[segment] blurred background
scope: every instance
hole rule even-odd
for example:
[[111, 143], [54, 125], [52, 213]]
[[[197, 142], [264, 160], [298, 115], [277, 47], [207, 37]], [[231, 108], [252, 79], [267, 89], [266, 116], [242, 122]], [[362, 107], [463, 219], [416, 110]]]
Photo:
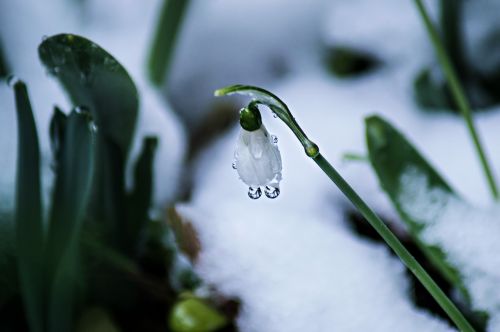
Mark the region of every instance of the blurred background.
[[[259, 331], [452, 331], [453, 326], [436, 304], [334, 186], [315, 168], [289, 130], [268, 111], [261, 111], [267, 130], [277, 136], [283, 162], [282, 194], [276, 199], [249, 200], [248, 189], [231, 167], [239, 131], [238, 112], [246, 98], [214, 98], [214, 90], [234, 83], [265, 87], [285, 101], [304, 130], [328, 158], [424, 264], [449, 295], [457, 292], [425, 259], [380, 186], [367, 158], [363, 118], [379, 113], [395, 124], [462, 196], [476, 206], [487, 207], [491, 201], [474, 149], [437, 61], [427, 33], [412, 0], [305, 1], [289, 0], [264, 1], [196, 0], [7, 0], [0, 2], [0, 73], [4, 82], [0, 89], [0, 331]], [[109, 202], [92, 190], [81, 216], [74, 216], [74, 233], [58, 235], [69, 244], [54, 247], [76, 254], [51, 266], [50, 259], [42, 261], [39, 312], [29, 310], [19, 243], [21, 239], [15, 212], [20, 206], [19, 161], [21, 132], [14, 94], [17, 78], [26, 83], [38, 133], [40, 161], [41, 234], [50, 234], [52, 215], [57, 212], [58, 155], [57, 136], [54, 132], [54, 105], [67, 114], [75, 107], [97, 108], [101, 114], [114, 110], [109, 126], [124, 134], [119, 122], [131, 120], [130, 139], [119, 159], [112, 148], [101, 150], [109, 159], [101, 187], [115, 193]], [[474, 110], [474, 116], [495, 174], [500, 166], [497, 128], [500, 124], [500, 2], [493, 0], [425, 0]], [[43, 42], [50, 52], [82, 52], [94, 60], [106, 51], [119, 64], [121, 79], [132, 84], [126, 88], [96, 72], [95, 80], [103, 80], [100, 89], [89, 88], [93, 81], [72, 85], [44, 59]], [[81, 49], [49, 47], [58, 33], [85, 37]], [[478, 330], [500, 331], [500, 318], [495, 326], [478, 317]], [[80, 168], [71, 174], [84, 178], [83, 155], [76, 151], [69, 160], [81, 160]], [[57, 266], [67, 266], [72, 272], [57, 279]], [[107, 212], [93, 214], [93, 201], [99, 201]], [[97, 132], [108, 132], [97, 114]], [[464, 310], [475, 316], [471, 308], [457, 297]], [[128, 97], [137, 95], [136, 104], [127, 104]], [[89, 59], [75, 56], [77, 66]], [[27, 242], [28, 252], [38, 252]], [[62, 302], [54, 304], [58, 291]]]

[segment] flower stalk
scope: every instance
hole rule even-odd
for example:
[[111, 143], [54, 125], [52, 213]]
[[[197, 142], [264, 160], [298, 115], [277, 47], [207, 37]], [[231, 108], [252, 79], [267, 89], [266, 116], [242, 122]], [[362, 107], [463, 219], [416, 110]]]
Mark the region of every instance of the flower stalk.
[[438, 59], [450, 88], [452, 94], [465, 122], [470, 135], [488, 184], [491, 194], [495, 200], [499, 200], [499, 194], [496, 182], [492, 170], [473, 121], [471, 108], [464, 90], [448, 54], [438, 33], [430, 18], [427, 10], [421, 0], [413, 0], [423, 21], [435, 50]]
[[260, 104], [267, 106], [289, 127], [303, 145], [306, 155], [313, 159], [321, 169], [352, 203], [407, 267], [429, 292], [445, 312], [461, 331], [469, 332], [473, 332], [474, 329], [454, 304], [439, 287], [432, 278], [377, 215], [363, 200], [326, 159], [322, 156], [317, 145], [310, 140], [298, 125], [285, 103], [280, 100], [277, 96], [263, 89], [251, 86], [237, 85], [233, 85], [216, 91], [214, 96], [222, 96], [234, 94], [241, 94], [249, 96], [253, 99], [250, 104], [254, 106]]

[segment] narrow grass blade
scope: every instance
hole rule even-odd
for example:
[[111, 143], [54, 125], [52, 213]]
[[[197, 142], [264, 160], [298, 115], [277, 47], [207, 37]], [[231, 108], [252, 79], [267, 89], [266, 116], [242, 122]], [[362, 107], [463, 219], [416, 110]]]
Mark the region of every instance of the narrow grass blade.
[[183, 19], [190, 2], [189, 0], [165, 0], [162, 8], [152, 46], [150, 52], [148, 63], [149, 78], [154, 84], [160, 86], [168, 75], [169, 70], [173, 59], [177, 38], [181, 29]]
[[89, 113], [78, 113], [74, 111], [66, 118], [62, 117], [60, 113], [56, 110], [52, 123], [52, 128], [57, 128], [57, 123], [65, 123], [58, 131], [53, 131], [52, 141], [54, 145], [58, 145], [56, 153], [57, 157], [56, 177], [51, 210], [47, 246], [47, 266], [49, 273], [49, 279], [48, 331], [68, 331], [72, 329], [73, 310], [75, 306], [75, 292], [77, 273], [78, 245], [80, 241], [80, 232], [89, 200], [94, 171], [95, 147], [95, 130]]
[[468, 131], [482, 167], [485, 178], [493, 198], [496, 200], [500, 199], [499, 193], [494, 175], [473, 120], [471, 108], [463, 87], [461, 83], [454, 67], [439, 35], [430, 18], [426, 8], [421, 0], [413, 0], [421, 17], [436, 52], [437, 57], [447, 80], [453, 97], [464, 119]]
[[26, 86], [23, 82], [18, 81], [13, 85], [15, 95], [18, 129], [18, 147], [15, 206], [15, 221], [19, 274], [22, 296], [30, 330], [36, 332], [44, 330], [43, 257], [43, 216], [41, 198], [40, 163], [39, 145], [36, 126]]

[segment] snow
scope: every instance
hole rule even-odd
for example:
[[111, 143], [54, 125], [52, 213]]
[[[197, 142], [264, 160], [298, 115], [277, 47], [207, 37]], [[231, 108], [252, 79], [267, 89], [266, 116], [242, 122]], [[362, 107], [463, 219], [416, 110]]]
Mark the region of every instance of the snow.
[[[492, 314], [493, 325], [500, 317], [500, 290], [498, 286], [500, 282], [500, 243], [497, 238], [500, 233], [500, 206], [495, 205], [487, 209], [478, 209], [464, 202], [456, 196], [429, 185], [427, 177], [416, 169], [412, 168], [405, 171], [400, 180], [400, 186], [402, 191], [399, 195], [399, 200], [406, 211], [420, 222], [426, 223], [422, 236], [424, 243], [438, 246], [443, 248], [449, 262], [459, 269], [466, 288], [470, 293], [473, 308]], [[490, 325], [489, 331], [499, 331]]]
[[408, 300], [408, 285], [401, 264], [381, 246], [355, 238], [347, 231], [335, 225], [338, 220], [332, 219], [330, 223], [325, 223], [325, 219], [313, 216], [305, 218], [294, 211], [279, 209], [272, 205], [260, 206], [242, 215], [241, 211], [248, 208], [244, 201], [232, 199], [229, 203], [235, 208], [231, 211], [194, 209], [186, 206], [179, 207], [180, 212], [192, 220], [200, 232], [202, 245], [201, 263], [198, 269], [208, 281], [217, 285], [222, 292], [239, 297], [243, 300], [242, 312], [238, 320], [242, 332], [257, 331], [356, 331], [452, 331], [449, 327], [421, 311], [416, 311]]

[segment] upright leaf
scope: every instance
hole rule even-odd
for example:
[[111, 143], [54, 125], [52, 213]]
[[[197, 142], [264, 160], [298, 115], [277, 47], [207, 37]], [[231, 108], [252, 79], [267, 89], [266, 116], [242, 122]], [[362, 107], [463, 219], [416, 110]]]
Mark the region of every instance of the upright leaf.
[[134, 132], [138, 109], [138, 95], [137, 90], [132, 80], [124, 68], [120, 65], [116, 59], [96, 44], [89, 40], [79, 36], [70, 34], [59, 34], [45, 39], [39, 47], [39, 55], [42, 62], [50, 72], [62, 85], [71, 98], [75, 106], [84, 106], [88, 108], [93, 116], [101, 134], [107, 139], [116, 143], [124, 155], [128, 153]]
[[90, 195], [94, 171], [95, 145], [95, 130], [89, 113], [72, 111], [67, 118], [63, 117], [56, 108], [51, 128], [60, 128], [60, 130], [53, 130], [52, 141], [57, 150], [56, 178], [51, 210], [47, 246], [47, 266], [49, 273], [49, 300], [48, 331], [70, 331], [73, 327], [72, 323], [77, 272], [78, 249], [80, 231], [84, 218]]
[[381, 185], [394, 205], [403, 221], [407, 224], [412, 235], [421, 248], [435, 266], [451, 283], [463, 290], [461, 281], [456, 269], [447, 262], [445, 254], [441, 248], [428, 245], [422, 240], [421, 235], [429, 221], [416, 216], [412, 210], [402, 200], [402, 177], [410, 171], [416, 171], [426, 177], [430, 188], [439, 190], [459, 199], [452, 189], [447, 183], [412, 145], [408, 142], [404, 136], [383, 119], [377, 116], [371, 116], [366, 119], [366, 136], [370, 161], [377, 175]]
[[43, 217], [41, 198], [40, 161], [39, 143], [36, 126], [26, 86], [23, 82], [18, 81], [13, 84], [16, 104], [18, 129], [18, 147], [15, 206], [15, 221], [19, 276], [22, 294], [27, 317], [31, 331], [43, 331], [44, 322], [43, 269]]
[[2, 42], [0, 40], [0, 79], [5, 77], [9, 74], [9, 70], [4, 53]]
[[91, 215], [93, 219], [99, 222], [99, 227], [117, 246], [125, 247], [120, 241], [123, 237], [121, 224], [125, 218], [125, 213], [123, 208], [125, 204], [125, 182], [124, 178], [126, 162], [134, 132], [138, 109], [138, 95], [135, 85], [126, 71], [110, 54], [91, 41], [79, 36], [68, 34], [61, 34], [45, 39], [38, 49], [41, 61], [62, 85], [71, 98], [75, 106], [83, 106], [89, 109], [95, 119], [98, 130], [96, 146], [96, 171], [91, 204]]
[[132, 250], [133, 244], [137, 242], [141, 228], [149, 219], [148, 213], [151, 206], [153, 191], [153, 168], [154, 156], [158, 142], [157, 137], [146, 137], [143, 141], [141, 153], [136, 163], [134, 170], [134, 187], [132, 191], [128, 196], [126, 223], [124, 226], [126, 229], [126, 235], [125, 242], [129, 243]]
[[157, 85], [161, 85], [168, 73], [172, 60], [177, 39], [182, 23], [186, 11], [190, 1], [188, 0], [164, 0], [163, 8], [162, 8], [152, 46], [150, 51], [148, 67], [150, 80]]

